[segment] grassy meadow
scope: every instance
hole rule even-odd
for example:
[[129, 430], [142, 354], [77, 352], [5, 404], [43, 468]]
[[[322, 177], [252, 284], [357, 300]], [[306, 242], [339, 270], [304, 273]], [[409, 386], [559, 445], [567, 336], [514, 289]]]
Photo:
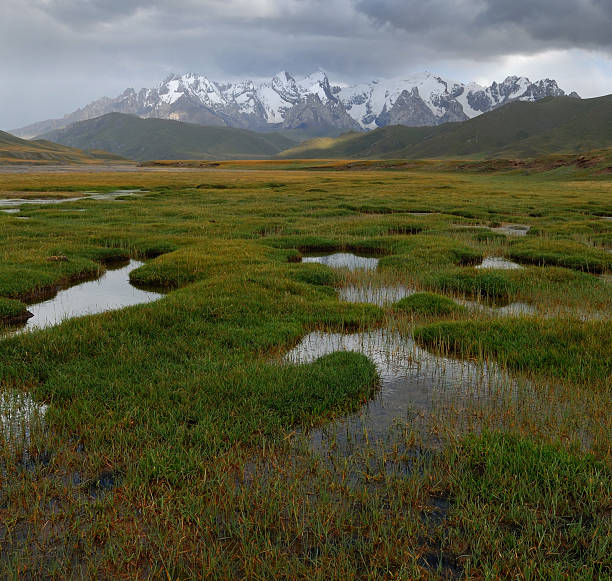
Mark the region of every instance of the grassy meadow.
[[[157, 171], [0, 174], [0, 198], [72, 197], [82, 192], [138, 189], [141, 193], [104, 200], [83, 199], [55, 205], [24, 205], [17, 214], [0, 213], [0, 333], [35, 301], [53, 295], [58, 288], [97, 276], [113, 263], [136, 257], [146, 263], [130, 274], [134, 286], [164, 290], [161, 301], [64, 321], [54, 327], [0, 339], [0, 571], [3, 578], [232, 579], [609, 579], [612, 572], [612, 404], [612, 178], [564, 169], [542, 172], [459, 171], [432, 165], [351, 168], [348, 164], [280, 162], [228, 162], [219, 167], [162, 167]], [[342, 444], [355, 435], [326, 430], [373, 400], [382, 380], [375, 364], [360, 352], [334, 352], [300, 365], [282, 360], [309, 332], [361, 334], [384, 327], [410, 342], [415, 366], [426, 351], [436, 363], [435, 376], [464, 363], [485, 379], [498, 369], [512, 379], [503, 395], [480, 392], [459, 400], [450, 392], [407, 415], [404, 409], [382, 439], [359, 434], [359, 446]], [[377, 269], [356, 271], [300, 262], [302, 254], [343, 251], [379, 258]], [[375, 304], [338, 300], [341, 288], [411, 289], [401, 300]], [[478, 268], [489, 257], [506, 258], [515, 268]], [[328, 433], [326, 446], [313, 446], [311, 434]], [[503, 311], [513, 305], [526, 306], [521, 312]], [[390, 358], [397, 346], [383, 346]]]

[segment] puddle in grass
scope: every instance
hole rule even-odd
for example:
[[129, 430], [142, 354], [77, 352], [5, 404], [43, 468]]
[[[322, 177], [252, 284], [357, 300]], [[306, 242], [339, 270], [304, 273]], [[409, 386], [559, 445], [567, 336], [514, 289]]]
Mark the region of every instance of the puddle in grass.
[[524, 315], [529, 316], [538, 314], [538, 309], [533, 305], [518, 301], [505, 304], [500, 304], [490, 303], [474, 300], [470, 300], [458, 298], [453, 298], [456, 302], [467, 307], [469, 309], [481, 311], [493, 316], [519, 316]]
[[481, 269], [500, 269], [505, 270], [518, 269], [522, 269], [523, 267], [517, 263], [511, 261], [500, 257], [485, 257], [481, 263], [474, 268]]
[[481, 364], [433, 355], [420, 347], [411, 339], [389, 329], [380, 329], [352, 334], [313, 332], [304, 337], [299, 344], [284, 357], [285, 363], [309, 363], [325, 355], [338, 351], [353, 351], [367, 356], [376, 366], [381, 382], [380, 388], [373, 397], [358, 413], [334, 421], [322, 428], [313, 430], [309, 433], [312, 446], [320, 451], [330, 445], [347, 451], [371, 442], [383, 440], [397, 422], [414, 427], [418, 423], [418, 419], [428, 415], [435, 409], [453, 409], [461, 415], [463, 408], [467, 412], [486, 403], [495, 405], [496, 401], [500, 404], [516, 396], [519, 383], [495, 365], [485, 363]]
[[0, 209], [0, 212], [8, 214], [15, 215], [14, 217], [15, 219], [20, 220], [29, 220], [30, 218], [31, 217], [23, 216], [19, 216], [15, 214], [17, 214], [21, 212], [20, 208], [10, 208], [8, 209]]
[[[338, 298], [346, 302], [375, 304], [382, 307], [390, 305], [416, 292], [416, 289], [402, 285], [379, 285], [370, 284], [362, 286], [349, 285], [338, 288]], [[301, 262], [316, 262], [335, 268], [347, 268], [351, 270], [374, 270], [378, 263], [378, 259], [373, 257], [361, 256], [351, 253], [332, 253], [334, 254], [304, 256]], [[474, 300], [454, 299], [459, 303], [476, 310], [495, 316], [512, 316], [537, 314], [537, 309], [532, 305], [521, 302], [517, 302], [502, 304], [493, 304]], [[486, 257], [477, 268], [488, 269], [519, 269], [523, 267], [518, 264], [499, 257]]]
[[338, 253], [320, 254], [304, 254], [302, 258], [302, 263], [319, 263], [334, 268], [346, 268], [350, 270], [375, 270], [378, 265], [379, 259], [371, 256], [354, 254], [355, 253], [339, 252]]
[[[1, 211], [6, 212], [13, 208], [17, 208], [24, 205], [52, 205], [85, 200], [89, 199], [98, 200], [109, 200], [116, 199], [123, 196], [129, 196], [146, 192], [143, 190], [116, 190], [108, 193], [92, 192], [83, 192], [84, 195], [66, 198], [26, 198], [0, 199], [0, 206], [4, 207]], [[18, 208], [12, 211], [17, 212]]]
[[[384, 307], [389, 306], [398, 301], [417, 292], [422, 292], [406, 286], [382, 286], [369, 285], [365, 286], [346, 286], [338, 289], [338, 297], [342, 300], [354, 303], [369, 303]], [[457, 302], [471, 309], [486, 313], [493, 316], [507, 316], [534, 315], [538, 313], [538, 309], [534, 306], [524, 302], [498, 303], [464, 299], [455, 297], [450, 297]]]
[[531, 226], [523, 224], [502, 224], [504, 225], [494, 227], [482, 225], [458, 224], [453, 224], [453, 227], [457, 229], [475, 229], [486, 230], [512, 236], [525, 236], [531, 228]]
[[521, 224], [508, 224], [497, 227], [490, 228], [491, 231], [497, 232], [508, 235], [513, 236], [524, 236], [528, 233], [532, 226]]
[[17, 390], [9, 389], [0, 391], [0, 444], [5, 443], [9, 443], [14, 446], [19, 443], [26, 444], [30, 441], [31, 431], [35, 423], [40, 424], [48, 407], [47, 405], [35, 403], [29, 394]]
[[387, 306], [396, 302], [416, 292], [416, 290], [406, 286], [401, 285], [395, 286], [378, 286], [370, 284], [365, 286], [346, 286], [338, 288], [338, 296], [340, 300], [353, 303], [366, 303], [375, 304], [379, 306]]
[[[54, 298], [27, 307], [33, 315], [22, 327], [0, 329], [0, 338], [10, 336], [29, 330], [39, 329], [58, 324], [69, 318], [103, 312], [128, 306], [151, 302], [163, 297], [161, 293], [138, 290], [129, 283], [129, 273], [144, 263], [132, 259], [127, 266], [107, 270], [99, 279], [78, 284], [64, 290], [60, 290]], [[35, 403], [28, 394], [11, 390], [0, 391], [0, 430], [4, 438], [13, 441], [21, 436], [28, 440], [30, 427], [35, 418], [42, 418], [48, 406]]]
[[[350, 270], [375, 270], [379, 264], [379, 259], [373, 256], [359, 255], [352, 253], [332, 253], [330, 254], [304, 255], [302, 259], [303, 263], [319, 263], [334, 268], [346, 268]], [[501, 257], [490, 256], [483, 259], [482, 263], [476, 266], [477, 269], [523, 269], [521, 265]]]
[[[325, 355], [338, 351], [353, 351], [367, 356], [376, 366], [381, 382], [380, 390], [358, 413], [332, 421], [324, 427], [309, 432], [309, 441], [315, 451], [329, 453], [331, 448], [346, 456], [374, 441], [383, 441], [399, 424], [416, 429], [429, 416], [437, 410], [452, 410], [459, 422], [468, 423], [485, 409], [501, 409], [532, 385], [528, 382], [514, 378], [498, 366], [489, 362], [478, 363], [434, 355], [418, 346], [412, 339], [390, 329], [379, 329], [352, 334], [313, 332], [303, 338], [299, 344], [283, 357], [286, 363], [309, 363]], [[338, 290], [339, 298], [351, 302], [367, 302], [382, 306], [390, 304], [416, 291], [406, 286], [370, 286], [345, 286]], [[472, 300], [455, 299], [459, 303], [495, 316], [513, 316], [538, 314], [536, 307], [523, 302], [495, 305]], [[480, 268], [522, 268], [518, 264], [496, 257], [486, 257]], [[354, 255], [348, 254], [323, 263], [330, 266], [354, 268]], [[429, 438], [430, 446], [436, 438]]]
[[18, 328], [17, 332], [48, 327], [58, 324], [67, 319], [79, 316], [95, 314], [128, 306], [152, 302], [164, 296], [157, 292], [140, 290], [131, 285], [129, 279], [129, 273], [144, 263], [132, 260], [125, 266], [108, 270], [100, 277], [95, 280], [81, 283], [60, 291], [50, 299], [27, 307], [33, 315], [26, 323]]

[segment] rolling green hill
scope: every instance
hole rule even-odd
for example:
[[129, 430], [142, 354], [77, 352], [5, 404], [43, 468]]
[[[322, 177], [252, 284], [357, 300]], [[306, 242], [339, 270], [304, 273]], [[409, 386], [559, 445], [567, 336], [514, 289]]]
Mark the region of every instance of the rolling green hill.
[[0, 164], [22, 164], [26, 163], [37, 164], [96, 163], [122, 161], [127, 161], [119, 156], [102, 151], [92, 151], [86, 152], [73, 148], [43, 140], [27, 141], [0, 130]]
[[568, 97], [550, 98], [533, 103], [515, 102], [462, 123], [450, 123], [435, 127], [414, 128], [401, 126], [390, 126], [367, 133], [349, 133], [334, 139], [314, 139], [281, 153], [278, 157], [297, 158], [442, 158], [529, 157], [554, 153], [578, 153], [612, 146], [612, 95], [582, 100]]
[[51, 132], [42, 137], [61, 144], [82, 149], [103, 149], [128, 158], [141, 161], [159, 159], [175, 160], [180, 159], [197, 159], [202, 160], [225, 159], [247, 159], [268, 158], [289, 147], [294, 146], [296, 142], [282, 135], [271, 133], [260, 133], [236, 128], [204, 126], [176, 121], [155, 118], [143, 119], [136, 116], [117, 113], [111, 113], [100, 117], [76, 123], [64, 129]]

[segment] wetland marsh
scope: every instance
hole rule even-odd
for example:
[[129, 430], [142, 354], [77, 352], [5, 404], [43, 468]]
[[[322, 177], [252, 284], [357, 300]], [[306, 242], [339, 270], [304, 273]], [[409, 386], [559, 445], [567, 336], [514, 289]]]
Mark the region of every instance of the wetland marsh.
[[0, 199], [41, 200], [41, 191], [63, 202], [22, 204], [18, 213], [0, 211], [0, 323], [14, 320], [54, 290], [97, 277], [110, 265], [132, 263], [121, 275], [138, 288], [164, 290], [163, 296], [143, 291], [142, 303], [77, 317], [0, 340], [0, 573], [8, 578], [288, 578], [333, 579], [544, 578], [607, 579], [611, 573], [612, 293], [612, 221], [612, 178], [554, 172], [535, 174], [410, 170], [311, 170], [244, 163], [229, 170], [7, 173], [0, 175]]
[[[54, 297], [27, 306], [29, 318], [20, 325], [14, 326], [5, 326], [6, 333], [11, 333], [40, 329], [59, 324], [68, 319], [81, 316], [95, 314], [139, 304], [147, 303], [162, 298], [162, 294], [152, 291], [140, 290], [130, 284], [129, 279], [129, 274], [144, 263], [134, 260], [129, 260], [127, 264], [120, 263], [109, 268], [90, 281], [77, 283], [64, 288], [58, 287], [57, 292], [51, 289], [49, 294], [56, 293]], [[3, 335], [3, 331], [0, 327], [0, 340]]]

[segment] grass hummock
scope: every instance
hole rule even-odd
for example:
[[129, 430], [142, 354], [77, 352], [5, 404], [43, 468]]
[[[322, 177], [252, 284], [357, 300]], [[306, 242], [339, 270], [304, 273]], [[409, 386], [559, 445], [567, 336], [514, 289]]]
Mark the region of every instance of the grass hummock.
[[27, 321], [32, 315], [27, 309], [27, 305], [17, 300], [4, 298], [0, 297], [0, 325], [5, 325], [18, 324]]
[[593, 248], [576, 242], [554, 240], [556, 241], [535, 239], [517, 242], [510, 247], [507, 253], [508, 257], [521, 263], [528, 264], [559, 266], [598, 274], [612, 270], [612, 255], [602, 250]]
[[435, 323], [417, 328], [414, 335], [418, 343], [430, 347], [442, 346], [447, 352], [466, 358], [478, 356], [494, 358], [513, 370], [529, 374], [533, 373], [583, 385], [588, 384], [593, 388], [611, 389], [610, 378], [612, 374], [612, 326], [607, 322], [585, 322], [573, 319], [550, 319], [509, 318], [492, 321], [482, 320]]
[[422, 293], [416, 293], [402, 299], [394, 304], [393, 308], [397, 310], [417, 315], [429, 317], [459, 315], [467, 312], [466, 308], [447, 297], [433, 293], [420, 292]]

